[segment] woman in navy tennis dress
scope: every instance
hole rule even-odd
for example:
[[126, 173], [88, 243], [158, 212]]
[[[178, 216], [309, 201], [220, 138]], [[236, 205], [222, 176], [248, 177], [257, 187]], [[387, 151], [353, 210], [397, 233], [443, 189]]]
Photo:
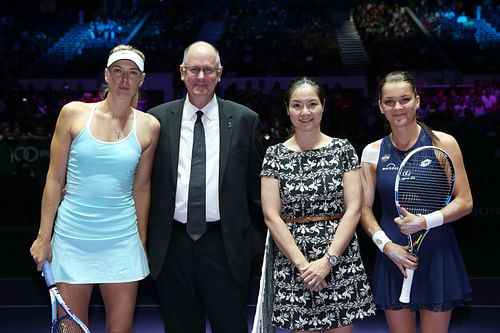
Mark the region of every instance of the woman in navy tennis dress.
[[[391, 72], [383, 79], [380, 86], [379, 109], [386, 118], [391, 128], [391, 134], [366, 146], [362, 155], [362, 165], [364, 196], [361, 224], [380, 250], [377, 254], [372, 284], [375, 302], [379, 308], [384, 310], [389, 328], [391, 332], [416, 332], [416, 310], [420, 315], [420, 329], [422, 333], [434, 333], [447, 332], [453, 307], [461, 305], [471, 297], [471, 289], [461, 254], [452, 228], [450, 223], [471, 212], [472, 208], [472, 197], [460, 149], [455, 139], [446, 133], [431, 130], [416, 120], [416, 111], [419, 106], [419, 100], [413, 79], [408, 72]], [[438, 211], [422, 216], [408, 214], [399, 218], [394, 201], [394, 183], [401, 162], [409, 152], [419, 147], [428, 145], [439, 146], [449, 153], [454, 163], [456, 174], [456, 181], [452, 200], [447, 206]], [[408, 243], [406, 235], [425, 229], [430, 229], [418, 252], [418, 257], [411, 255], [406, 248]], [[414, 270], [414, 276], [409, 303], [400, 303], [399, 298], [406, 268]], [[372, 209], [376, 191], [379, 195], [382, 208], [382, 217], [377, 221]]]
[[[138, 50], [126, 45], [119, 45], [111, 51], [105, 72], [109, 90], [105, 99], [96, 103], [73, 102], [66, 104], [60, 112], [51, 146], [51, 158], [42, 203], [42, 211], [39, 233], [30, 250], [39, 270], [45, 260], [50, 260], [55, 280], [63, 297], [73, 311], [88, 325], [88, 308], [93, 285], [98, 283], [105, 305], [107, 331], [131, 332], [138, 282], [149, 274], [147, 259], [144, 247], [149, 209], [150, 174], [159, 132], [159, 122], [153, 117], [135, 109], [138, 90], [144, 79], [144, 55]], [[67, 191], [61, 201], [62, 191], [65, 186]]]

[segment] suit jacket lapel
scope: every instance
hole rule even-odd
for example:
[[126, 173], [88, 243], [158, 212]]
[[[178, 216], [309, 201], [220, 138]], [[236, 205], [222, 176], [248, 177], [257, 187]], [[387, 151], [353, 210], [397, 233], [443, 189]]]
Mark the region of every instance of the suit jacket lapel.
[[232, 115], [231, 110], [226, 107], [227, 106], [222, 99], [217, 98], [219, 110], [220, 151], [220, 159], [219, 182], [219, 186], [222, 186], [222, 182], [224, 175], [228, 159], [230, 149], [230, 145], [233, 131]]

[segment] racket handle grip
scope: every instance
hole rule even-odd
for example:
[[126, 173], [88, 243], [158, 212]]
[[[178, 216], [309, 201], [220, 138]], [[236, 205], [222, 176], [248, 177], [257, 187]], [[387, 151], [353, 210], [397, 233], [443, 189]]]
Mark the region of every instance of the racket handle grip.
[[46, 283], [49, 288], [55, 285], [55, 280], [53, 276], [49, 261], [45, 261], [43, 264], [42, 269], [43, 274]]
[[409, 303], [410, 301], [410, 296], [413, 279], [414, 274], [414, 270], [408, 269], [404, 270], [406, 271], [407, 276], [403, 281], [401, 292], [399, 299], [400, 303]]

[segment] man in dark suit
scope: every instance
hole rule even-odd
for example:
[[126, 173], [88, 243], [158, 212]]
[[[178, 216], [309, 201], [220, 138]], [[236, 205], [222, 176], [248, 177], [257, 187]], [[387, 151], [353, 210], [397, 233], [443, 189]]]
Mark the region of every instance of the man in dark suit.
[[[251, 261], [255, 253], [252, 230], [264, 228], [260, 203], [260, 171], [264, 152], [259, 131], [260, 123], [257, 114], [243, 105], [219, 98], [214, 93], [222, 73], [222, 68], [218, 51], [210, 43], [196, 42], [186, 48], [179, 72], [187, 90], [187, 97], [154, 107], [149, 112], [161, 122], [161, 132], [153, 169], [151, 210], [148, 234], [148, 248], [152, 278], [156, 282], [165, 329], [169, 333], [205, 333], [205, 318], [207, 318], [214, 333], [234, 333], [247, 332], [247, 291]], [[194, 213], [192, 194], [202, 203], [202, 212]], [[206, 172], [195, 171], [196, 165], [206, 165]], [[196, 182], [201, 185], [195, 188], [189, 185]], [[200, 125], [202, 131], [200, 144]]]

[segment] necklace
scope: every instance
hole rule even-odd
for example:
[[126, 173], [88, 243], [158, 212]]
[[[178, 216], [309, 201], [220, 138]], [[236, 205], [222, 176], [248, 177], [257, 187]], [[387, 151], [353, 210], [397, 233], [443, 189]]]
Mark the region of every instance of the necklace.
[[114, 133], [117, 139], [118, 140], [119, 140], [124, 137], [125, 137], [125, 133], [124, 131], [127, 127], [127, 120], [125, 120], [124, 127], [120, 129], [119, 127], [121, 127], [120, 124], [121, 123], [114, 124], [119, 126], [113, 126], [113, 124], [111, 124], [113, 133]]
[[115, 114], [109, 110], [109, 107], [105, 107], [102, 101], [96, 108], [96, 110], [99, 109], [100, 113], [100, 118], [102, 122], [98, 127], [102, 128], [98, 131], [101, 132], [104, 137], [109, 137], [111, 134], [111, 141], [120, 140], [125, 137], [125, 132], [129, 126], [129, 118], [132, 113], [133, 117], [133, 109], [129, 108], [131, 113], [125, 114]]
[[118, 140], [120, 139], [123, 134], [124, 133], [120, 130], [113, 129], [113, 131], [115, 134]]

